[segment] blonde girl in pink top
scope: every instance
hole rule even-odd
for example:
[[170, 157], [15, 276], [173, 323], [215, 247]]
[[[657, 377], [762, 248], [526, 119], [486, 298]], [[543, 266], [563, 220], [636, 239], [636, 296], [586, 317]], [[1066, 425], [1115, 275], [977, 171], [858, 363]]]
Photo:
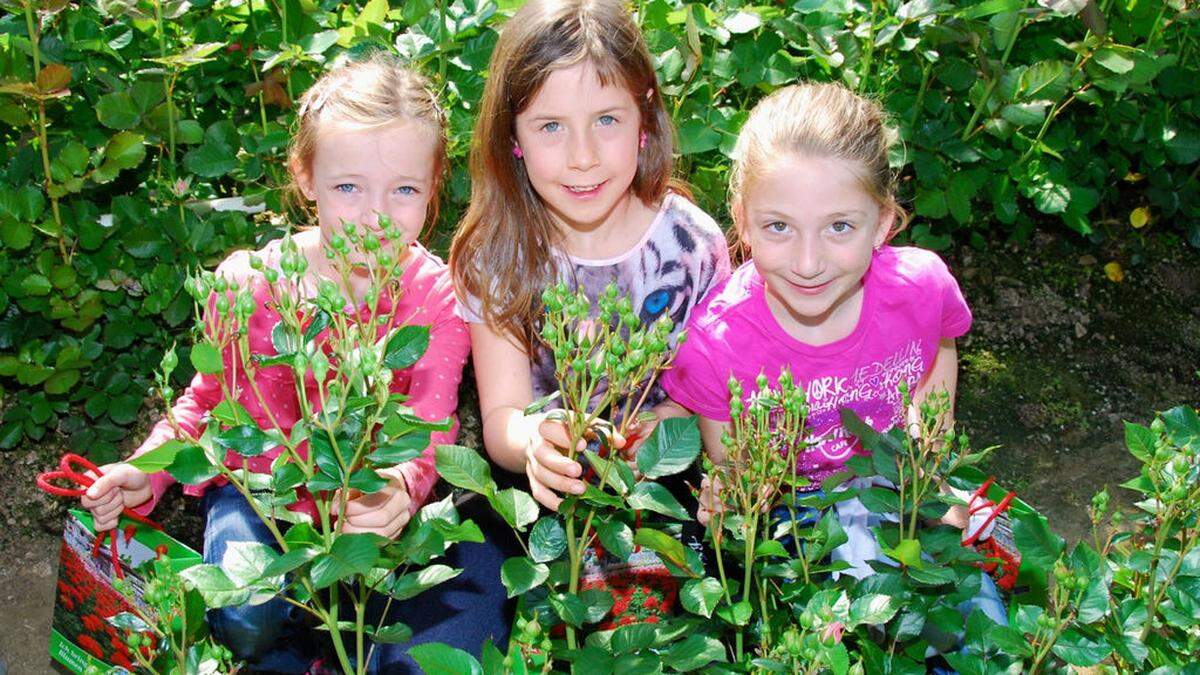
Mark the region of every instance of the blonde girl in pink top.
[[[445, 116], [424, 78], [391, 58], [378, 57], [332, 70], [315, 83], [299, 103], [299, 127], [290, 147], [289, 168], [300, 194], [315, 206], [317, 225], [298, 232], [292, 239], [309, 264], [300, 291], [314, 294], [318, 282], [326, 278], [337, 283], [355, 304], [346, 311], [365, 318], [368, 277], [352, 274], [347, 288], [323, 251], [346, 222], [377, 231], [384, 215], [403, 235], [392, 243], [406, 266], [400, 281], [402, 292], [395, 299], [380, 298], [378, 312], [391, 313], [379, 328], [381, 336], [397, 325], [424, 325], [430, 328], [430, 348], [415, 365], [392, 373], [391, 391], [404, 394], [417, 415], [431, 421], [454, 416], [463, 365], [470, 348], [467, 330], [455, 313], [456, 299], [445, 264], [416, 241], [423, 228], [436, 214], [437, 196], [446, 165]], [[276, 598], [262, 605], [225, 608], [208, 613], [212, 631], [255, 670], [305, 673], [315, 656], [312, 639], [283, 598]], [[344, 532], [370, 532], [394, 539], [428, 498], [437, 479], [432, 452], [437, 445], [455, 441], [457, 423], [449, 431], [435, 432], [422, 456], [381, 474], [390, 481], [382, 491], [350, 500], [341, 516]], [[274, 541], [240, 493], [219, 478], [205, 484], [185, 487], [185, 493], [205, 497], [205, 561], [219, 564], [230, 541]], [[125, 462], [103, 467], [103, 474], [81, 500], [92, 511], [98, 531], [112, 527], [125, 506], [147, 514], [174, 480], [165, 471], [148, 476]], [[275, 355], [270, 333], [280, 318], [270, 304], [262, 275], [250, 267], [251, 255], [278, 269], [282, 242], [273, 240], [257, 252], [237, 251], [218, 266], [216, 274], [253, 289], [257, 305], [247, 324], [249, 344], [256, 353]], [[222, 395], [216, 376], [198, 374], [171, 410], [175, 421], [188, 433], [199, 436]], [[254, 381], [284, 434], [298, 421], [300, 407], [291, 370], [264, 368], [256, 372]], [[239, 368], [238, 400], [263, 428], [274, 426]], [[412, 665], [398, 646], [379, 645], [373, 670], [402, 671]], [[270, 475], [270, 462], [284, 450], [279, 448], [248, 460], [232, 452], [225, 459], [227, 465]], [[484, 638], [467, 628], [433, 638], [477, 651]], [[159, 422], [133, 456], [154, 449], [175, 435], [166, 419]], [[303, 491], [293, 510], [313, 512], [312, 496]], [[405, 618], [423, 642], [422, 626], [440, 624]], [[399, 613], [430, 616], [430, 608], [418, 606]], [[319, 400], [316, 380], [306, 382], [310, 400]], [[498, 598], [487, 597], [484, 605], [502, 605], [503, 589]], [[231, 372], [232, 353], [225, 353], [226, 371]]]

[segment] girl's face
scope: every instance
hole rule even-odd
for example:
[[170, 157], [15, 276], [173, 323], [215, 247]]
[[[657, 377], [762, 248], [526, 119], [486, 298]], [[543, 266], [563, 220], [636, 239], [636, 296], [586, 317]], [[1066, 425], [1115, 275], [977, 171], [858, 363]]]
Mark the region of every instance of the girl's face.
[[754, 264], [766, 282], [768, 305], [781, 324], [797, 337], [813, 344], [824, 344], [848, 335], [857, 323], [861, 301], [862, 280], [870, 264], [873, 249], [884, 244], [895, 216], [891, 209], [882, 209], [877, 201], [861, 187], [857, 164], [846, 160], [786, 154], [771, 161], [764, 172], [748, 185], [741, 214], [741, 236], [751, 249]]
[[323, 239], [327, 240], [335, 234], [341, 234], [343, 222], [353, 223], [379, 233], [379, 216], [385, 215], [403, 232], [403, 242], [392, 242], [398, 247], [406, 246], [417, 239], [425, 221], [433, 190], [437, 143], [436, 132], [420, 122], [402, 121], [384, 127], [366, 128], [330, 121], [322, 124], [309, 171], [298, 171], [297, 180], [304, 195], [316, 203], [319, 224]]
[[580, 230], [592, 230], [604, 224], [627, 202], [637, 167], [641, 121], [640, 110], [633, 96], [623, 86], [603, 86], [593, 65], [585, 62], [573, 67], [552, 71], [530, 103], [515, 119], [515, 136], [532, 186], [559, 223]]

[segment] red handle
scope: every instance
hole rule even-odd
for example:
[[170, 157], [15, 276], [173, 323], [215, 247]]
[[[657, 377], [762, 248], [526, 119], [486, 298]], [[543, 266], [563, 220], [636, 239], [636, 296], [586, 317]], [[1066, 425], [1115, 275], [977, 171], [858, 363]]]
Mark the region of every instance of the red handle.
[[[55, 496], [70, 497], [82, 497], [97, 479], [105, 474], [92, 461], [73, 453], [67, 453], [61, 458], [58, 470], [40, 473], [35, 482], [44, 491]], [[118, 551], [119, 532], [115, 528], [98, 533], [93, 543], [92, 555], [99, 558], [101, 545], [107, 537], [110, 541], [110, 555], [116, 577], [123, 579], [124, 575], [120, 563]], [[162, 530], [162, 526], [128, 508], [123, 508], [122, 515], [158, 530]], [[53, 481], [68, 481], [78, 486], [73, 488], [58, 485]], [[127, 544], [131, 539], [133, 533], [126, 528], [125, 538]], [[89, 476], [86, 472], [91, 472], [95, 477]]]

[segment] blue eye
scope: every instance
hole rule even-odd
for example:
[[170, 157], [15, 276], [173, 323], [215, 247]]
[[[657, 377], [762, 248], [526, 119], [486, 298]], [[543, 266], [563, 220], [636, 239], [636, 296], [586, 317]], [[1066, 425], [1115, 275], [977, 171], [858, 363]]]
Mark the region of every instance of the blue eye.
[[599, 116], [598, 123], [602, 126], [609, 126], [617, 123], [617, 119], [611, 115], [606, 115]]
[[335, 191], [348, 194], [351, 193], [357, 189], [357, 187], [355, 184], [347, 183], [342, 183], [333, 187]]
[[769, 232], [782, 234], [787, 231], [789, 227], [787, 224], [781, 221], [774, 221], [767, 224], [766, 228]]
[[541, 126], [541, 130], [552, 133], [558, 131], [561, 126], [559, 122], [555, 121], [550, 121]]
[[830, 229], [836, 234], [844, 234], [854, 229], [852, 224], [845, 221], [838, 221], [830, 224]]
[[642, 322], [647, 325], [651, 323], [669, 309], [675, 296], [675, 290], [671, 288], [661, 288], [648, 294], [643, 300], [641, 309], [639, 313]]
[[413, 195], [418, 193], [418, 191], [415, 187], [406, 185], [405, 186], [401, 186], [395, 189], [397, 192], [404, 195]]

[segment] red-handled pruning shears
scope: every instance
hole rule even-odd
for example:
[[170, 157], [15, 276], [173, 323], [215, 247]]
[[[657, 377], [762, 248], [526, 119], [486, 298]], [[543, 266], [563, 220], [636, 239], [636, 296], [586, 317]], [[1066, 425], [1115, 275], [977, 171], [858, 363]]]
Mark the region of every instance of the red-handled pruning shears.
[[[67, 453], [61, 458], [58, 470], [40, 473], [36, 480], [38, 487], [52, 495], [77, 498], [83, 496], [86, 492], [103, 473], [95, 464], [85, 458], [73, 453]], [[93, 557], [99, 557], [101, 547], [105, 539], [110, 539], [110, 556], [115, 576], [120, 579], [124, 578], [118, 551], [118, 533], [116, 528], [99, 532], [93, 544], [92, 553]], [[160, 525], [126, 507], [121, 513], [136, 522], [145, 524], [155, 529], [162, 530]], [[136, 526], [130, 525], [125, 528], [124, 535], [126, 545], [132, 539]], [[56, 485], [53, 481], [69, 481], [78, 487], [67, 487]], [[87, 475], [88, 470], [95, 476]]]

